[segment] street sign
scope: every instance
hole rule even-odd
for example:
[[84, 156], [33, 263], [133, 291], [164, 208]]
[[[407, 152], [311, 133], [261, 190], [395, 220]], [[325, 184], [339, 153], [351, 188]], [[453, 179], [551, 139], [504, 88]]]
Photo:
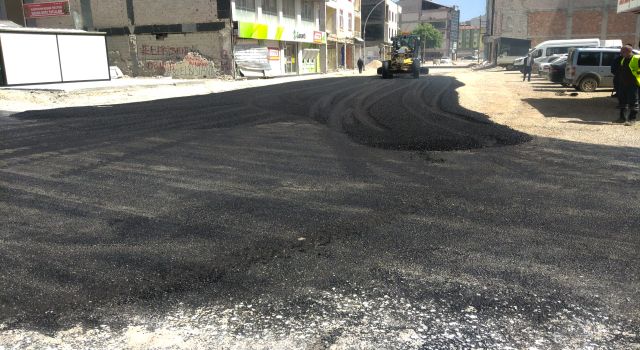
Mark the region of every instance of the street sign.
[[26, 19], [33, 19], [51, 17], [62, 16], [66, 16], [70, 14], [69, 3], [68, 1], [58, 1], [54, 2], [23, 4], [24, 11], [24, 15]]

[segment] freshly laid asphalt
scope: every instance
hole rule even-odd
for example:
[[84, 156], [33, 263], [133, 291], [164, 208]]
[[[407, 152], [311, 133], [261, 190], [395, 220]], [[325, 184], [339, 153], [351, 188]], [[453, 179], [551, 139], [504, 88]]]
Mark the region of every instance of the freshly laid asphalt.
[[[319, 349], [640, 349], [640, 153], [637, 148], [609, 147], [533, 137], [496, 124], [458, 104], [456, 79], [431, 75], [420, 79], [328, 78], [209, 95], [139, 103], [26, 112], [0, 118], [0, 347], [131, 348], [133, 339], [165, 339], [157, 347]], [[132, 338], [132, 330], [157, 337]]]

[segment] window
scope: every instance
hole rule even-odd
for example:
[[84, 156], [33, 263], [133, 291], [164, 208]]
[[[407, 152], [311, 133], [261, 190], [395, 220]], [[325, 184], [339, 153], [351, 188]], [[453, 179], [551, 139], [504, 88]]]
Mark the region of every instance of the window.
[[339, 27], [340, 29], [344, 29], [344, 13], [342, 9], [339, 12]]
[[312, 1], [307, 0], [303, 0], [302, 3], [302, 11], [301, 16], [303, 20], [307, 20], [312, 21], [315, 19], [314, 12], [314, 6]]
[[602, 66], [611, 66], [613, 63], [615, 59], [619, 54], [616, 52], [603, 52], [602, 55]]
[[277, 15], [277, 0], [262, 0], [262, 12], [265, 14], [273, 15]]
[[236, 8], [237, 9], [249, 11], [255, 11], [255, 0], [236, 0], [235, 4]]
[[600, 60], [600, 52], [580, 52], [577, 61], [577, 65], [582, 66], [599, 66]]
[[551, 47], [547, 48], [547, 56], [553, 55], [556, 54], [566, 54], [568, 51], [569, 47]]
[[295, 0], [282, 0], [283, 12], [283, 16], [286, 17], [291, 18], [295, 18]]
[[348, 29], [346, 30], [352, 30], [353, 26], [352, 27], [353, 23], [352, 13], [348, 13]]

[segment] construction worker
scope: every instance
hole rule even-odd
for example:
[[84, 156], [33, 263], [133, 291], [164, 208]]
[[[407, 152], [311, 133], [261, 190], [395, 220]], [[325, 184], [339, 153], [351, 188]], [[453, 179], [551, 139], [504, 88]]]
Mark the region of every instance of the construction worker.
[[633, 54], [631, 45], [626, 45], [621, 50], [621, 55], [623, 58], [620, 63], [621, 65], [618, 75], [618, 86], [619, 90], [617, 92], [619, 100], [619, 118], [614, 122], [621, 123], [625, 123], [625, 125], [630, 125], [636, 120], [638, 112], [638, 88], [640, 85], [640, 56]]

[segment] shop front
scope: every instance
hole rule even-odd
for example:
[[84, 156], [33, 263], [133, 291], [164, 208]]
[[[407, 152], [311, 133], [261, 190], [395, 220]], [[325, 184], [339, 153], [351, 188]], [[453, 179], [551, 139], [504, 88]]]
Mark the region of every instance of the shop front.
[[320, 31], [291, 29], [283, 26], [246, 22], [238, 22], [237, 35], [234, 47], [234, 56], [238, 73], [242, 76], [262, 77], [321, 73], [320, 54], [322, 45], [326, 45], [326, 34]]
[[330, 33], [327, 39], [327, 66], [329, 71], [333, 71], [345, 69], [354, 69], [357, 58], [355, 58], [355, 46], [353, 38], [342, 38]]

